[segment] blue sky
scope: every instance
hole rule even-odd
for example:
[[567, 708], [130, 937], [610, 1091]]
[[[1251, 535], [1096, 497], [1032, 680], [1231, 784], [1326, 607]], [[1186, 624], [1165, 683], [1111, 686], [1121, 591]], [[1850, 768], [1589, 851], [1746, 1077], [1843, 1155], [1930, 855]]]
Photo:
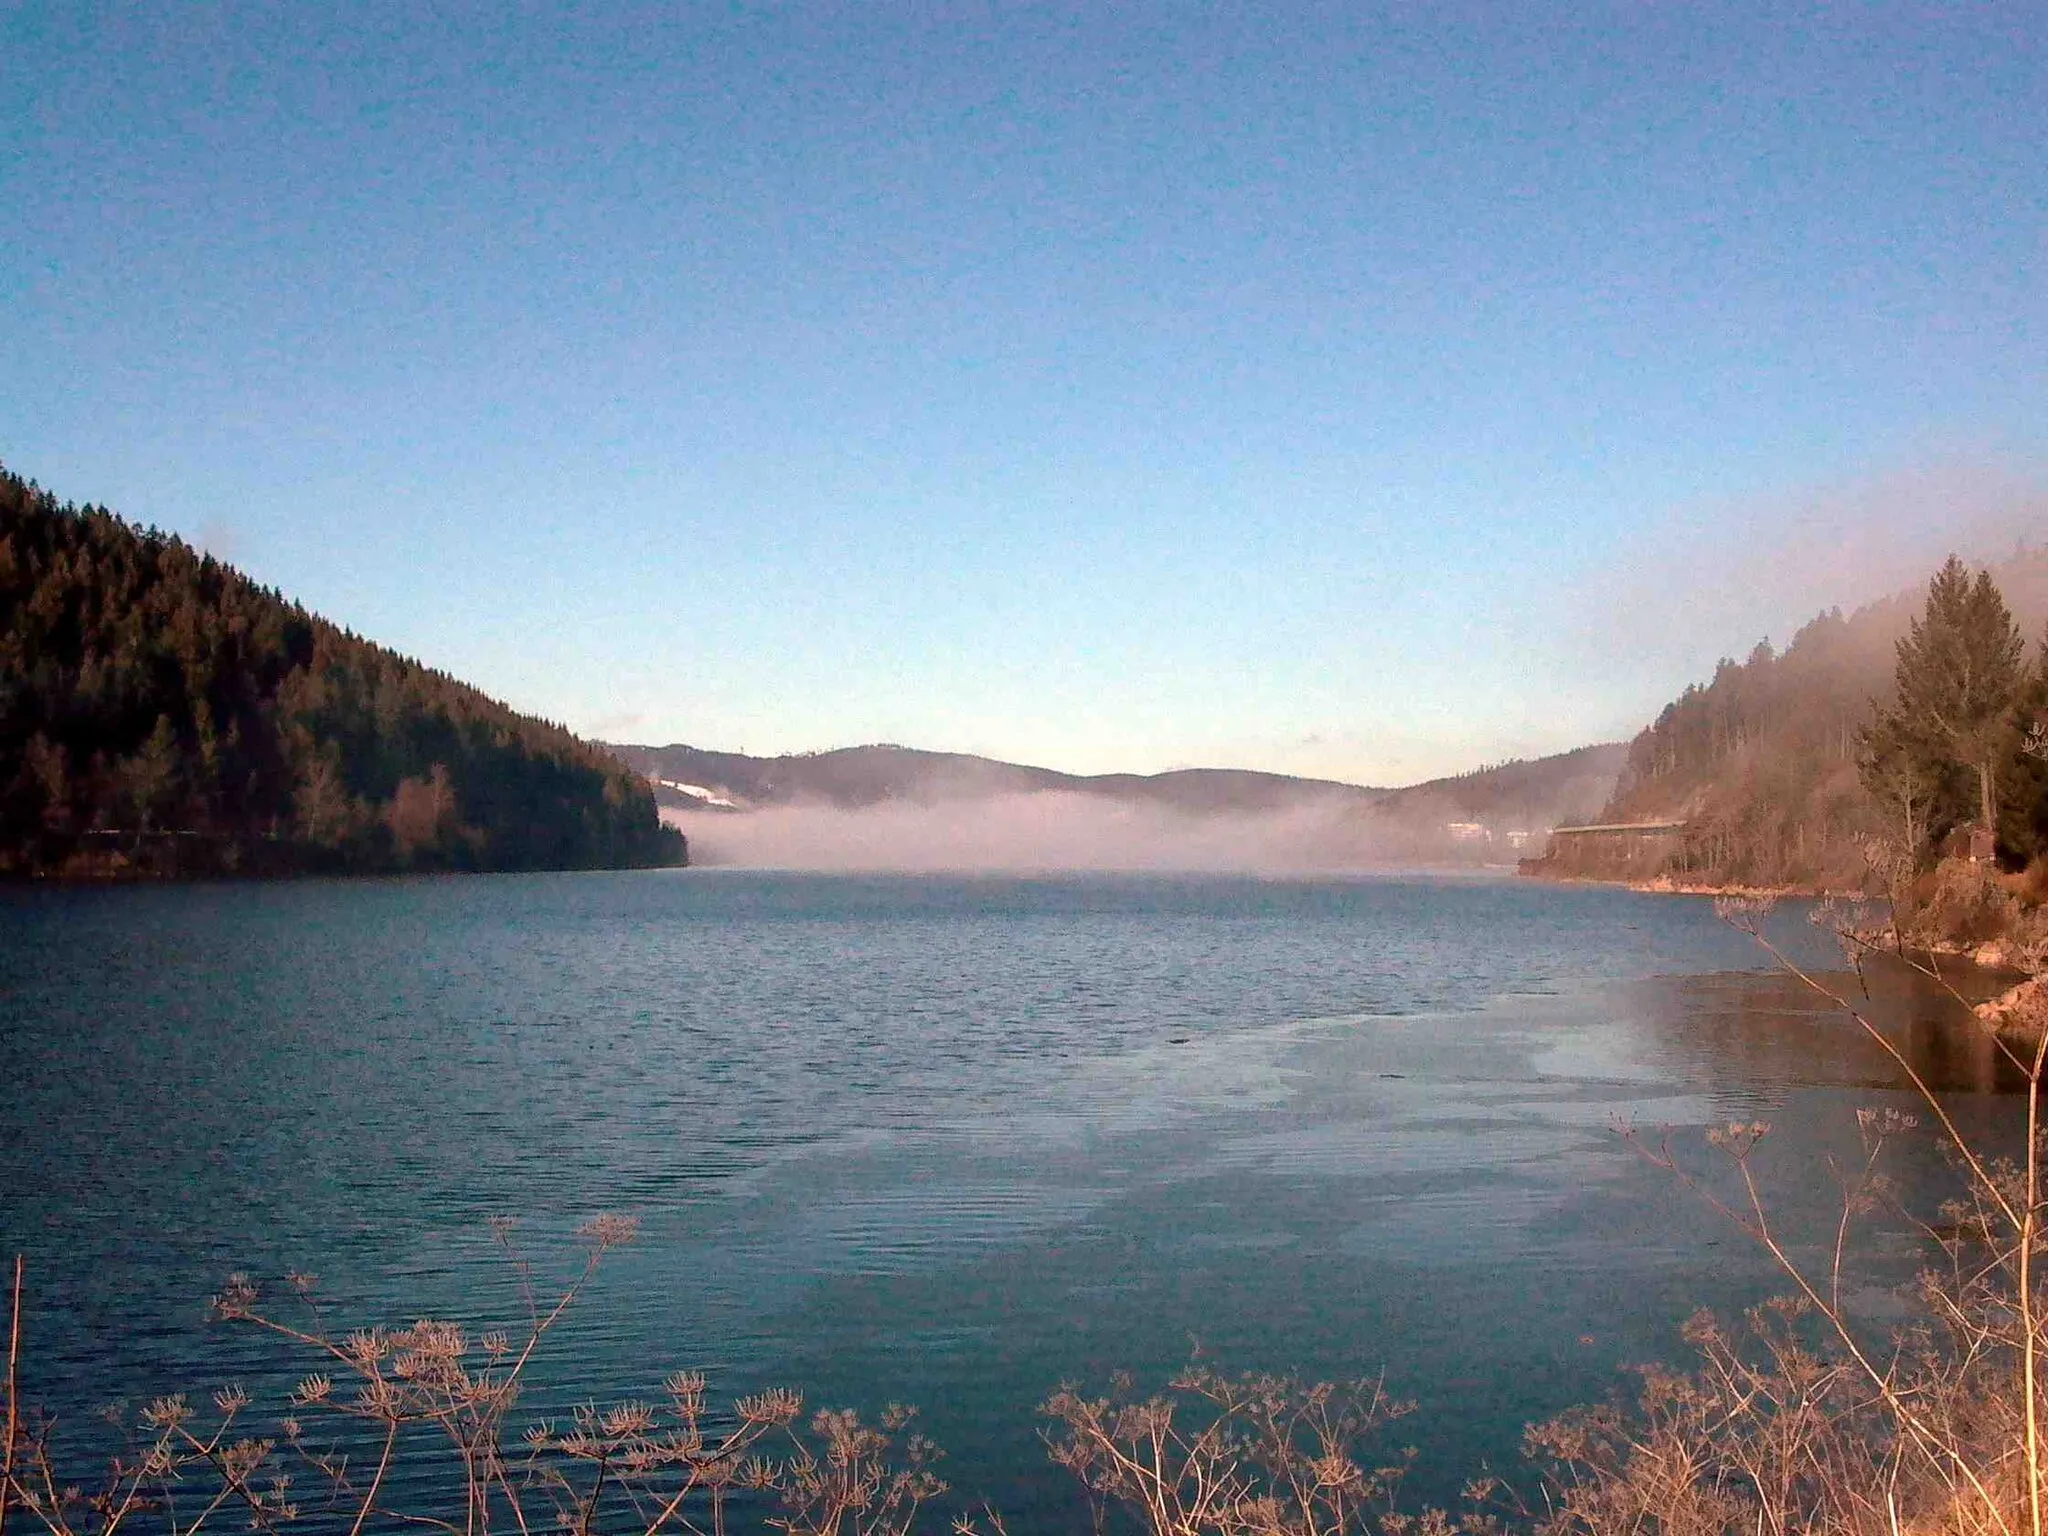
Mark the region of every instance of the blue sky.
[[1715, 658], [1918, 570], [1942, 548], [2036, 530], [2048, 447], [2048, 22], [2037, 7], [849, 5], [112, 7], [0, 5], [0, 460], [56, 489], [200, 540], [316, 609], [535, 711], [601, 735], [771, 752], [885, 739], [1093, 770], [1218, 762], [1393, 783], [1628, 733]]

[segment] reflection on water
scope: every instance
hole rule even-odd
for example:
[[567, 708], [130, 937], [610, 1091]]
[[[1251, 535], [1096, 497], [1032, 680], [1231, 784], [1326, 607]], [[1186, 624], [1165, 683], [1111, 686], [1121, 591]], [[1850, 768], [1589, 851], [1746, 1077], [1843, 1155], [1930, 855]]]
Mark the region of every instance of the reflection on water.
[[[2025, 1075], [1970, 1008], [2003, 990], [2012, 978], [1960, 965], [1946, 967], [1939, 981], [1898, 960], [1879, 956], [1860, 972], [1813, 972], [1813, 982], [1854, 1011], [1854, 1016], [1799, 978], [1782, 972], [1721, 973], [1659, 978], [1630, 987], [1630, 1004], [1668, 1050], [1696, 1064], [1693, 1069], [1761, 1091], [1811, 1086], [1911, 1090], [1908, 1065], [1926, 1087], [1939, 1092], [2008, 1093], [2024, 1091]], [[1897, 1051], [1897, 1057], [1856, 1022], [1858, 1016]]]
[[[1701, 1128], [1738, 1115], [1776, 1125], [1758, 1159], [1796, 1241], [1830, 1223], [1827, 1159], [1854, 1144], [1856, 1106], [1910, 1101], [1887, 1054], [1692, 900], [1507, 882], [879, 879], [674, 873], [0, 894], [0, 1242], [30, 1255], [32, 1384], [70, 1414], [118, 1394], [239, 1381], [280, 1392], [304, 1363], [204, 1330], [200, 1305], [226, 1269], [310, 1266], [352, 1322], [451, 1312], [489, 1322], [513, 1297], [483, 1223], [510, 1212], [543, 1250], [593, 1207], [625, 1207], [645, 1223], [535, 1376], [534, 1399], [649, 1392], [670, 1366], [705, 1366], [731, 1391], [797, 1381], [819, 1402], [920, 1402], [962, 1488], [992, 1496], [1024, 1526], [1073, 1514], [1037, 1443], [1031, 1407], [1056, 1383], [1127, 1367], [1154, 1378], [1185, 1359], [1192, 1338], [1225, 1364], [1388, 1376], [1423, 1405], [1404, 1435], [1422, 1450], [1420, 1492], [1446, 1498], [1482, 1462], [1512, 1466], [1525, 1421], [1614, 1390], [1620, 1364], [1666, 1353], [1693, 1307], [1742, 1305], [1773, 1288], [1765, 1263], [1616, 1138], [1616, 1122], [1670, 1128], [1680, 1153], [1701, 1156]], [[1961, 1008], [1903, 975], [1875, 975], [1870, 1014], [1978, 1134], [2009, 1129], [2008, 1078]], [[1898, 1176], [1910, 1198], [1937, 1198], [1948, 1170], [1925, 1136], [1900, 1148]], [[1775, 936], [1810, 966], [1839, 962], [1792, 908]], [[1859, 1252], [1876, 1277], [1910, 1272], [1911, 1246], [1875, 1233]]]

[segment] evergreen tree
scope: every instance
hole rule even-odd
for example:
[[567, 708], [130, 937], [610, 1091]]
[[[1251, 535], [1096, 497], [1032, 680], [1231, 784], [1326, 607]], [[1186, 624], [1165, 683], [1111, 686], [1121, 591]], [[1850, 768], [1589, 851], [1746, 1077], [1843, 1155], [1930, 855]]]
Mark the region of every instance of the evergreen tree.
[[2015, 748], [2008, 756], [2001, 776], [1999, 846], [2028, 861], [2048, 852], [2048, 635], [2044, 635], [2036, 663], [2031, 671], [2013, 716]]
[[1930, 830], [1930, 817], [1944, 787], [1942, 756], [1934, 743], [1897, 706], [1879, 710], [1871, 723], [1858, 733], [1857, 765], [1862, 785], [1898, 827], [1900, 853], [1910, 861], [1917, 858]]
[[2012, 716], [2026, 680], [2023, 641], [2001, 594], [1985, 570], [1972, 576], [1953, 554], [1930, 582], [1925, 609], [1897, 645], [1894, 708], [1912, 738], [1976, 774], [1981, 825], [1997, 828], [1997, 784], [2001, 765], [2014, 746]]

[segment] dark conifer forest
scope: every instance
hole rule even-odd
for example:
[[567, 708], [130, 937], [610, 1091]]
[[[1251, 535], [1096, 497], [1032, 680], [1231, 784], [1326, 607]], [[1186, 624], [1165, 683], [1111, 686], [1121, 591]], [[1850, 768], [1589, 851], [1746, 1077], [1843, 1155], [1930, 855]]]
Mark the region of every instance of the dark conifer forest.
[[660, 825], [649, 786], [621, 763], [559, 726], [523, 716], [455, 679], [342, 630], [169, 535], [132, 525], [100, 506], [73, 506], [0, 468], [0, 874], [76, 876], [638, 867], [685, 862], [682, 836]]

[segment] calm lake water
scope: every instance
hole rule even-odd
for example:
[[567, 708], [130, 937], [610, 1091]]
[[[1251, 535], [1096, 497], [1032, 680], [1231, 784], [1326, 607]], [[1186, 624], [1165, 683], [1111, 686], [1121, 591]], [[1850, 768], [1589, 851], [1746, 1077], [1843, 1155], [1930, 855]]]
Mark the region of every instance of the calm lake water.
[[[1200, 1348], [1226, 1367], [1375, 1372], [1422, 1405], [1398, 1438], [1422, 1452], [1413, 1490], [1442, 1498], [1485, 1463], [1512, 1467], [1525, 1421], [1624, 1389], [1623, 1363], [1675, 1355], [1680, 1320], [1775, 1290], [1748, 1243], [1618, 1140], [1615, 1121], [1662, 1127], [1695, 1159], [1705, 1125], [1762, 1117], [1778, 1126], [1759, 1159], [1796, 1234], [1826, 1215], [1825, 1154], [1852, 1146], [1857, 1105], [1907, 1102], [1888, 1058], [1693, 899], [1479, 880], [1002, 879], [820, 877], [693, 872], [0, 893], [0, 1247], [29, 1255], [28, 1390], [77, 1422], [102, 1401], [234, 1381], [276, 1395], [308, 1362], [202, 1320], [223, 1274], [311, 1269], [346, 1320], [510, 1319], [512, 1290], [487, 1222], [510, 1214], [535, 1258], [561, 1259], [570, 1228], [600, 1209], [638, 1214], [644, 1235], [613, 1260], [548, 1357], [536, 1400], [647, 1395], [673, 1366], [707, 1369], [715, 1392], [798, 1384], [814, 1404], [919, 1403], [955, 1484], [1019, 1517], [1074, 1522], [1080, 1508], [1044, 1462], [1033, 1409], [1056, 1384], [1125, 1368], [1158, 1380]], [[1986, 1054], [1895, 978], [1878, 1010], [1975, 1129], [2011, 1122]], [[1867, 1308], [1912, 1261], [1903, 1239], [1872, 1235]], [[1834, 948], [1790, 909], [1772, 923], [1805, 962], [1839, 966]], [[1940, 1187], [1941, 1161], [1924, 1136], [1901, 1149], [1908, 1192]]]

